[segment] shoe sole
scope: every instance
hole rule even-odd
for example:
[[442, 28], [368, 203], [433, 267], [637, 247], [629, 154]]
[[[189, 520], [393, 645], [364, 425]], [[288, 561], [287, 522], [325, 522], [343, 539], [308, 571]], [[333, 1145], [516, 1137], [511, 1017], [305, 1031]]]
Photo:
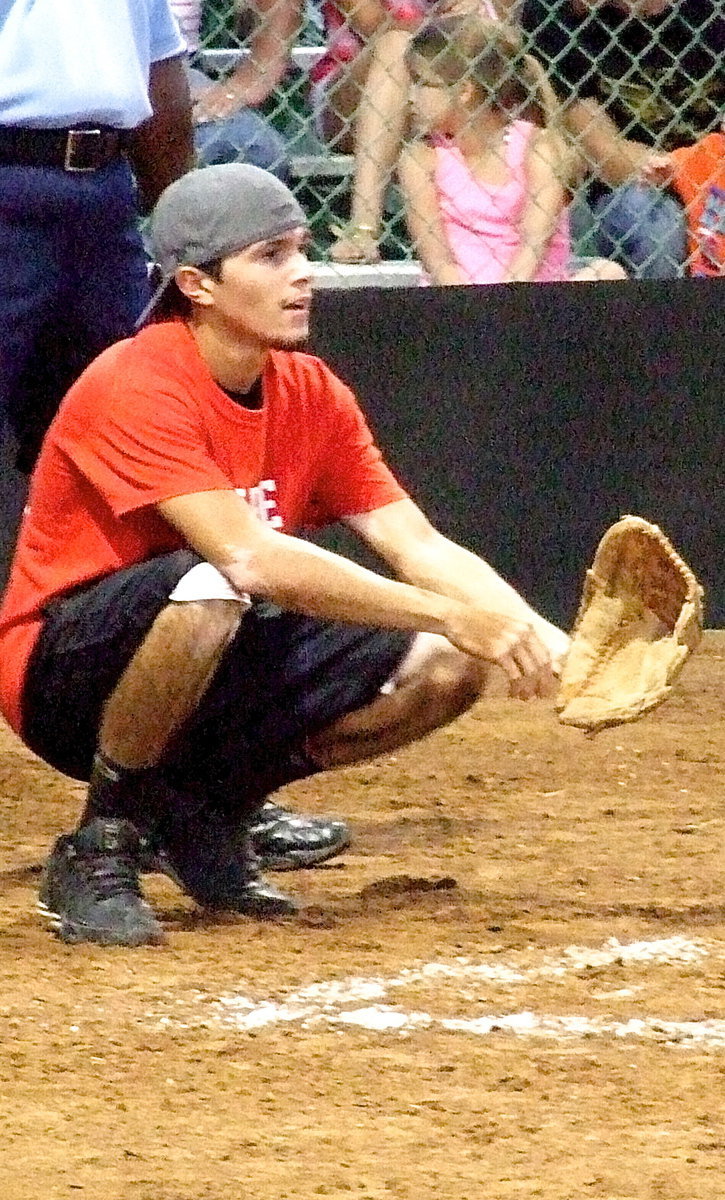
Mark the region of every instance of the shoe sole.
[[342, 853], [350, 844], [350, 838], [331, 847], [322, 848], [316, 851], [292, 851], [280, 856], [260, 855], [260, 864], [262, 869], [282, 872], [296, 870], [313, 868]]
[[107, 946], [137, 947], [143, 945], [159, 945], [165, 942], [165, 936], [160, 927], [151, 937], [127, 938], [123, 940], [109, 935], [107, 931], [80, 925], [71, 921], [50, 909], [41, 899], [36, 902], [36, 910], [52, 931], [66, 944], [77, 944], [87, 942]]

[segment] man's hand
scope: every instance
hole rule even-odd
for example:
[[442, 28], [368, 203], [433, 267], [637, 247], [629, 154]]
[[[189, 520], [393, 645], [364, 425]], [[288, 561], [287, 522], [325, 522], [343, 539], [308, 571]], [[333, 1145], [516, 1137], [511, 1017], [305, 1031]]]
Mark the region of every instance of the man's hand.
[[236, 113], [241, 107], [249, 105], [249, 101], [240, 89], [235, 89], [228, 80], [224, 83], [213, 83], [208, 86], [196, 91], [193, 98], [193, 118], [195, 126], [226, 119]]
[[470, 655], [480, 658], [501, 668], [509, 680], [509, 695], [522, 699], [554, 695], [557, 687], [557, 681], [552, 653], [534, 628], [533, 623], [504, 614], [456, 604], [453, 608], [445, 635], [457, 648]]
[[667, 186], [672, 182], [675, 171], [675, 162], [672, 156], [666, 153], [652, 153], [642, 164], [641, 177], [644, 182], [653, 186], [663, 187]]
[[569, 650], [569, 636], [533, 609], [484, 559], [447, 538], [434, 528], [413, 501], [408, 498], [367, 513], [346, 518], [346, 522], [361, 539], [390, 566], [395, 574], [409, 583], [450, 599], [453, 603], [443, 610], [443, 626], [440, 630], [459, 650], [500, 666], [508, 677], [511, 694], [525, 698], [552, 694], [556, 688], [556, 677]]
[[553, 670], [556, 676], [560, 675], [564, 662], [569, 652], [571, 644], [571, 637], [562, 629], [536, 614], [536, 620], [532, 619], [536, 633], [550, 654]]

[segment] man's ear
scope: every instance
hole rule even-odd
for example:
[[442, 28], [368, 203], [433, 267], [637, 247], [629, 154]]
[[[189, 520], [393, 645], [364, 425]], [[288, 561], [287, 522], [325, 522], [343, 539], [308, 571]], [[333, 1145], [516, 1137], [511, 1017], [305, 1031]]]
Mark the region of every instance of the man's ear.
[[174, 278], [179, 291], [193, 303], [203, 306], [210, 306], [213, 302], [213, 293], [214, 281], [210, 276], [197, 267], [186, 265], [177, 269]]

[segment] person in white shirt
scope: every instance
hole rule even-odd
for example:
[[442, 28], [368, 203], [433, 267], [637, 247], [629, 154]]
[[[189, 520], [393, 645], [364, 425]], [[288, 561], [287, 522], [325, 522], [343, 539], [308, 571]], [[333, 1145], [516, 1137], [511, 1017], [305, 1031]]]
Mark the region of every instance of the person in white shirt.
[[89, 362], [108, 345], [130, 333], [149, 296], [146, 256], [137, 228], [138, 213], [149, 211], [164, 188], [193, 165], [193, 136], [188, 86], [184, 71], [184, 45], [167, 0], [118, 0], [99, 7], [97, 0], [16, 0], [0, 14], [0, 415], [14, 426], [20, 443], [19, 466], [29, 469], [44, 431], [67, 387]]

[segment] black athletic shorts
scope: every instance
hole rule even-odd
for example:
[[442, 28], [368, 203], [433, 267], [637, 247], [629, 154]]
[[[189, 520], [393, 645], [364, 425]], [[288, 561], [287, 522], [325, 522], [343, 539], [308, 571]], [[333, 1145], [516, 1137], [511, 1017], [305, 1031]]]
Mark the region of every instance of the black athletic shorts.
[[[222, 802], [235, 797], [234, 805], [251, 806], [277, 787], [314, 772], [304, 753], [305, 738], [371, 702], [406, 654], [415, 635], [320, 620], [284, 611], [269, 602], [256, 602], [242, 615], [239, 627], [195, 713], [176, 737], [161, 766], [172, 786]], [[178, 551], [124, 569], [48, 604], [42, 631], [30, 660], [23, 696], [23, 736], [33, 751], [62, 772], [77, 779], [88, 780], [104, 703], [179, 581], [200, 559], [190, 551]]]

